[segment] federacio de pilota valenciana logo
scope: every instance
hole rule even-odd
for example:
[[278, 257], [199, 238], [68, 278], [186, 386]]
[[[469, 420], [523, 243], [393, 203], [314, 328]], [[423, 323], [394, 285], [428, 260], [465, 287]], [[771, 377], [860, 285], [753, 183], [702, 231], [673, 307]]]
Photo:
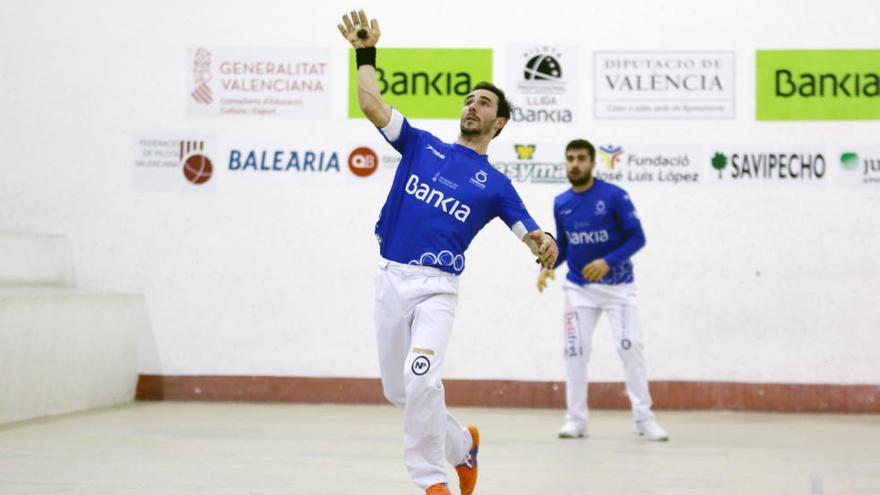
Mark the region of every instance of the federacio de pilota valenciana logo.
[[201, 185], [209, 181], [213, 173], [213, 165], [210, 159], [204, 154], [205, 146], [204, 141], [180, 141], [180, 160], [183, 166], [183, 173], [186, 179], [191, 183], [197, 185]]

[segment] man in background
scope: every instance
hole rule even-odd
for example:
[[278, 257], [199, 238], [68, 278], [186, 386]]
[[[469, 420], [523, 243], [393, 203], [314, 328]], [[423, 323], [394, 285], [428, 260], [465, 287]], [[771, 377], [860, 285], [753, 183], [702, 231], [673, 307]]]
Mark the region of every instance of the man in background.
[[[646, 244], [645, 237], [636, 211], [628, 195], [622, 188], [593, 177], [592, 173], [595, 165], [595, 147], [585, 139], [570, 141], [566, 148], [566, 171], [572, 187], [555, 198], [554, 211], [560, 255], [555, 266], [565, 261], [569, 267], [564, 287], [566, 298], [566, 310], [564, 318], [567, 410], [564, 424], [557, 435], [561, 438], [579, 438], [587, 435], [588, 412], [587, 397], [587, 366], [592, 348], [591, 340], [598, 318], [603, 312], [608, 316], [625, 373], [626, 389], [631, 405], [637, 433], [650, 440], [668, 441], [668, 433], [655, 421], [643, 357], [643, 344], [637, 308], [631, 257]], [[544, 268], [538, 276], [538, 288], [541, 292], [555, 275], [552, 268]]]

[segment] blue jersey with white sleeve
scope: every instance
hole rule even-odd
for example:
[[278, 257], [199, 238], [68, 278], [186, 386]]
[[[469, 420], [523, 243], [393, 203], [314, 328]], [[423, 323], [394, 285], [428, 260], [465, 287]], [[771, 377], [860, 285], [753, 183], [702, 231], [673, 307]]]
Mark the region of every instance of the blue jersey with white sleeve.
[[604, 258], [611, 271], [597, 283], [611, 285], [634, 282], [633, 266], [630, 257], [645, 245], [646, 241], [637, 212], [628, 195], [622, 188], [595, 178], [593, 185], [586, 191], [577, 193], [570, 189], [555, 198], [554, 207], [559, 252], [556, 267], [566, 260], [568, 268], [567, 279], [579, 285], [591, 283], [582, 276], [581, 270], [595, 259]]
[[478, 232], [495, 217], [500, 217], [519, 239], [539, 227], [529, 214], [509, 179], [490, 165], [486, 156], [462, 145], [445, 143], [428, 132], [413, 127], [396, 109], [392, 109], [391, 122], [380, 130], [385, 138], [402, 156], [392, 184], [375, 229], [383, 258], [401, 263], [435, 267], [459, 276], [465, 268], [465, 251]]

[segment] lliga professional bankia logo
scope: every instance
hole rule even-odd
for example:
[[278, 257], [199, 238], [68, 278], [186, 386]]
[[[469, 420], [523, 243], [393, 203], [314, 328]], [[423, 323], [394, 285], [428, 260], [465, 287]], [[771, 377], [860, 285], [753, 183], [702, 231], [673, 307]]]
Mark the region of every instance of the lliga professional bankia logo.
[[520, 45], [510, 47], [509, 74], [508, 73], [510, 90], [509, 99], [512, 103], [511, 119], [516, 122], [539, 123], [572, 122], [576, 105], [575, 85], [571, 82], [576, 80], [577, 47], [563, 46], [526, 46]]

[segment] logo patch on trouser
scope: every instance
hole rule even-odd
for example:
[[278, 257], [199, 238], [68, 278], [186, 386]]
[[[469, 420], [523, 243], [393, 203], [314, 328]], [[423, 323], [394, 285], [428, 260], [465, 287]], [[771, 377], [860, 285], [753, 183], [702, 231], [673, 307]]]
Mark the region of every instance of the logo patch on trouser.
[[429, 371], [430, 367], [430, 360], [425, 356], [419, 356], [412, 362], [411, 369], [414, 374], [420, 376], [425, 374]]
[[565, 340], [565, 357], [575, 357], [583, 354], [583, 352], [579, 337], [577, 312], [566, 312], [564, 316]]

